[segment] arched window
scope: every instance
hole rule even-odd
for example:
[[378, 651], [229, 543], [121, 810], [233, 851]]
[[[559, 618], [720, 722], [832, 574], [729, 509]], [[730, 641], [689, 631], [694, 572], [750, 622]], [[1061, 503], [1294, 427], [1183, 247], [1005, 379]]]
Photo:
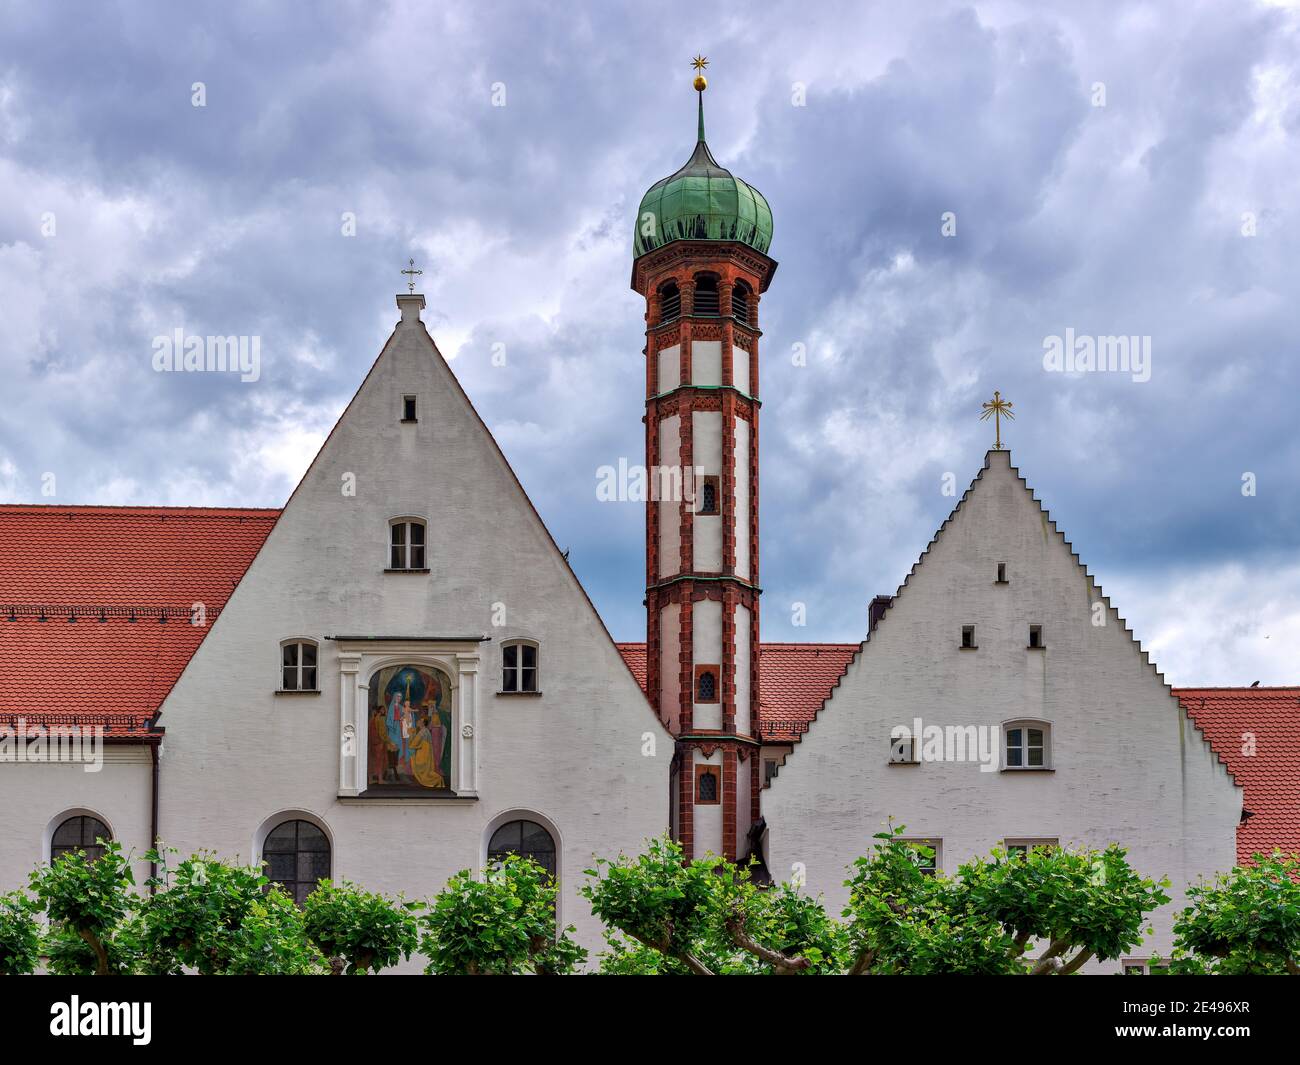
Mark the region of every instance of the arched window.
[[281, 658], [282, 670], [281, 691], [317, 691], [317, 646], [315, 642], [306, 640], [291, 640], [283, 642]]
[[506, 693], [536, 693], [540, 691], [539, 680], [539, 650], [537, 645], [530, 641], [515, 640], [503, 645], [503, 668], [502, 691]]
[[717, 277], [712, 275], [698, 275], [695, 280], [695, 287], [693, 309], [693, 314], [715, 316], [720, 313], [720, 303], [718, 281]]
[[702, 482], [700, 515], [719, 515], [719, 491], [720, 485], [718, 476], [705, 476]]
[[89, 860], [97, 860], [104, 852], [103, 844], [111, 841], [112, 835], [105, 823], [92, 815], [75, 815], [62, 821], [51, 836], [50, 858], [51, 862], [66, 854], [84, 850]]
[[279, 885], [301, 905], [320, 880], [331, 877], [331, 849], [329, 841], [323, 830], [311, 822], [303, 820], [288, 820], [279, 824], [269, 832], [263, 844], [262, 855], [268, 879]]
[[696, 803], [703, 805], [719, 804], [720, 784], [719, 766], [707, 765], [696, 765]]
[[735, 320], [747, 325], [750, 323], [750, 293], [747, 286], [738, 282], [733, 286], [732, 295], [732, 315]]
[[675, 281], [668, 281], [659, 288], [660, 308], [659, 323], [671, 321], [679, 317], [681, 309], [681, 296], [679, 287]]
[[404, 518], [390, 521], [390, 570], [424, 570], [426, 566], [426, 527], [423, 520]]
[[1029, 770], [1048, 769], [1051, 765], [1050, 724], [1040, 721], [1016, 721], [1003, 725], [1005, 744], [1005, 768], [1012, 770], [1023, 769]]
[[557, 850], [555, 840], [544, 826], [531, 820], [513, 820], [502, 825], [493, 832], [488, 846], [487, 861], [490, 866], [512, 854], [530, 858], [554, 877], [557, 873]]

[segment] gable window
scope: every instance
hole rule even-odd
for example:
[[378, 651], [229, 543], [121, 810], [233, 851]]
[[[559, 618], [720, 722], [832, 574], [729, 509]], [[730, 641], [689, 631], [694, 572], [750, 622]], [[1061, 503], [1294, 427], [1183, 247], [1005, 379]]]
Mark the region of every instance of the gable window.
[[317, 825], [305, 820], [289, 820], [280, 823], [268, 834], [262, 848], [262, 859], [266, 867], [265, 871], [269, 882], [280, 885], [300, 906], [321, 880], [331, 877], [331, 846], [325, 834]]
[[719, 701], [718, 683], [719, 667], [715, 665], [700, 665], [695, 668], [695, 703], [715, 703]]
[[402, 397], [402, 422], [416, 422], [417, 400], [417, 396], [408, 394]]
[[313, 641], [287, 641], [282, 644], [282, 668], [281, 691], [317, 691], [317, 646]]
[[961, 640], [960, 647], [963, 649], [977, 649], [977, 645], [975, 641], [975, 625], [964, 625], [961, 631]]
[[719, 515], [720, 480], [719, 476], [704, 476], [702, 485], [699, 515]]
[[1007, 574], [1007, 565], [1004, 561], [997, 563], [997, 572], [996, 583], [1008, 583]]
[[732, 297], [732, 315], [735, 320], [747, 326], [750, 322], [750, 300], [748, 287], [741, 283], [737, 283], [733, 286]]
[[695, 287], [693, 309], [694, 315], [715, 316], [720, 313], [720, 302], [718, 282], [717, 277], [710, 275], [698, 275], [695, 280]]
[[940, 859], [941, 841], [937, 839], [907, 838], [899, 841], [907, 848], [914, 862], [921, 873], [928, 876], [935, 876], [940, 868]]
[[696, 765], [696, 803], [702, 805], [718, 804], [720, 800], [720, 766], [706, 765]]
[[670, 281], [659, 288], [660, 310], [659, 322], [663, 323], [671, 321], [679, 317], [681, 310], [681, 294], [676, 282]]
[[1045, 647], [1041, 625], [1029, 625], [1029, 638], [1028, 647], [1034, 649], [1040, 649]]
[[58, 825], [51, 837], [50, 858], [51, 863], [66, 854], [84, 851], [91, 862], [102, 856], [105, 849], [104, 844], [112, 840], [112, 834], [104, 822], [91, 815], [78, 815], [67, 818]]
[[502, 691], [506, 693], [539, 693], [538, 645], [528, 641], [512, 641], [503, 645], [503, 668]]
[[416, 519], [399, 519], [390, 522], [390, 569], [422, 571], [426, 568], [425, 546], [426, 542], [426, 527], [423, 521]]
[[1004, 724], [1005, 752], [1005, 768], [1013, 770], [1029, 770], [1050, 768], [1050, 727], [1046, 722], [1024, 721]]

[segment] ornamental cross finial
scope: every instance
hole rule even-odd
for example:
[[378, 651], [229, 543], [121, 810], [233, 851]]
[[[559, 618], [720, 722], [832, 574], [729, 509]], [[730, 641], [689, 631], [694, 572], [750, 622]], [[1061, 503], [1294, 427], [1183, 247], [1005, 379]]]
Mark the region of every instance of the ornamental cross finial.
[[414, 259], [410, 258], [408, 269], [401, 270], [401, 274], [409, 276], [408, 285], [408, 292], [414, 295], [415, 285], [414, 277], [422, 275], [423, 271], [414, 267]]
[[1010, 420], [1014, 420], [1014, 415], [1011, 410], [1013, 404], [1001, 398], [1000, 392], [995, 390], [993, 400], [984, 402], [982, 406], [983, 413], [979, 416], [981, 420], [987, 420], [991, 415], [995, 421], [995, 450], [1003, 450], [1000, 434], [1000, 418], [1004, 416]]
[[696, 76], [693, 83], [696, 91], [702, 93], [707, 87], [707, 80], [704, 75], [704, 71], [708, 64], [708, 59], [701, 54], [697, 54], [691, 62], [696, 72]]

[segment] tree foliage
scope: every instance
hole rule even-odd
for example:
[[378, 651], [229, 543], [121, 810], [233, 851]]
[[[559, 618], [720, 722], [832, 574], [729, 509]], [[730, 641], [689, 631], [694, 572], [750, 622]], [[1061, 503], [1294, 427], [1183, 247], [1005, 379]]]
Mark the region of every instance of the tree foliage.
[[19, 889], [0, 897], [0, 975], [24, 975], [32, 973], [40, 963], [41, 947], [41, 931], [37, 916], [41, 907], [33, 898]]
[[331, 972], [338, 974], [376, 973], [410, 957], [419, 944], [419, 925], [415, 913], [423, 904], [367, 892], [346, 881], [337, 885], [328, 880], [322, 882], [305, 900], [303, 911], [306, 935], [329, 961]]
[[119, 843], [102, 840], [103, 854], [92, 860], [83, 849], [68, 853], [50, 863], [39, 866], [30, 876], [30, 887], [50, 921], [52, 936], [67, 935], [81, 939], [95, 957], [95, 975], [108, 975], [113, 969], [109, 954], [113, 937], [133, 909], [135, 881], [128, 856], [123, 853]]
[[544, 975], [569, 974], [586, 961], [586, 951], [571, 940], [572, 925], [556, 936], [556, 885], [550, 874], [530, 859], [512, 855], [484, 871], [480, 880], [467, 870], [455, 874], [435, 899], [422, 921], [423, 933], [419, 949], [429, 960], [425, 973], [443, 975], [508, 975], [528, 972]]

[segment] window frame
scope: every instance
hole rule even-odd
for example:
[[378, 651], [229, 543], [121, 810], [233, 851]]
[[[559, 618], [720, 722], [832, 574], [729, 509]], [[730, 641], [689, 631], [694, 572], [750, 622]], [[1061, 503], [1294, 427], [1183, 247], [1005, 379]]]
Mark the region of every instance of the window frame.
[[[713, 705], [721, 702], [721, 669], [720, 664], [703, 664], [694, 666], [694, 677], [692, 697], [693, 703]], [[701, 684], [704, 674], [712, 674], [714, 686], [714, 692], [711, 698], [701, 697]]]
[[[328, 829], [316, 819], [297, 811], [287, 811], [277, 815], [265, 822], [258, 841], [257, 854], [263, 874], [267, 879], [265, 890], [269, 891], [273, 885], [278, 886], [300, 906], [304, 903], [307, 896], [314, 892], [323, 880], [332, 879], [334, 871], [334, 841]], [[272, 851], [273, 854], [293, 853], [295, 861], [294, 877], [286, 883], [271, 876], [266, 847], [272, 836], [287, 824], [294, 824], [294, 840], [295, 846], [293, 851]], [[328, 870], [324, 875], [317, 878], [314, 885], [304, 892], [302, 899], [298, 898], [296, 887], [308, 883], [298, 878], [299, 859], [302, 854], [321, 854], [328, 854]], [[300, 825], [308, 825], [319, 833], [325, 844], [325, 850], [303, 850], [300, 845]], [[293, 884], [295, 889], [291, 890], [287, 884]]]
[[401, 423], [406, 424], [418, 423], [418, 394], [403, 394], [401, 398]]
[[[292, 636], [280, 641], [280, 671], [279, 684], [276, 690], [277, 694], [288, 695], [299, 695], [320, 694], [320, 646], [318, 641], [310, 637]], [[291, 668], [297, 673], [298, 687], [285, 687], [285, 671]], [[284, 660], [286, 650], [291, 647], [297, 648], [296, 662], [292, 667], [286, 664]], [[303, 672], [307, 669], [313, 670], [315, 684], [312, 688], [302, 685]], [[314, 663], [311, 667], [304, 665], [303, 647], [312, 647]]]
[[[522, 812], [516, 816], [511, 816], [490, 828], [486, 835], [486, 843], [484, 868], [492, 868], [494, 861], [499, 861], [506, 855], [513, 854], [528, 857], [532, 856], [521, 851], [507, 849], [494, 851], [492, 843], [500, 832], [515, 825], [531, 825], [541, 830], [551, 842], [550, 866], [542, 865], [558, 883], [560, 856], [560, 846], [555, 834], [548, 824], [534, 816]], [[523, 838], [521, 829], [521, 844]]]
[[[887, 765], [916, 765], [920, 763], [917, 753], [917, 737], [913, 735], [905, 737], [896, 737], [891, 734], [889, 738], [889, 755]], [[899, 744], [906, 744], [909, 752], [908, 757], [904, 758], [894, 758], [895, 751]]]
[[[63, 812], [50, 822], [48, 841], [46, 848], [46, 862], [52, 863], [64, 854], [84, 851], [91, 862], [97, 860], [104, 854], [105, 846], [94, 842], [94, 838], [101, 838], [107, 843], [113, 842], [115, 837], [111, 826], [105, 818], [95, 812], [83, 809], [71, 809]], [[62, 828], [74, 821], [80, 821], [78, 836], [83, 842], [73, 845], [58, 844], [55, 839]], [[103, 827], [105, 833], [96, 835], [89, 844], [84, 843], [87, 821], [92, 821]]]
[[[426, 519], [413, 515], [392, 517], [387, 522], [389, 532], [386, 550], [387, 565], [384, 572], [392, 573], [428, 573], [428, 528]], [[418, 547], [421, 553], [419, 566], [411, 566], [413, 550]], [[414, 544], [411, 530], [418, 527], [421, 531], [419, 544]], [[404, 565], [394, 565], [395, 557], [394, 552], [400, 548]], [[396, 543], [399, 528], [403, 530], [401, 535], [402, 543]]]
[[[710, 763], [697, 763], [694, 768], [694, 804], [698, 806], [719, 805], [722, 800], [723, 780], [722, 765]], [[704, 775], [712, 775], [717, 781], [714, 799], [706, 799], [701, 797], [701, 780]]]
[[1027, 649], [1040, 650], [1045, 650], [1046, 646], [1043, 634], [1043, 626], [1040, 624], [1030, 624], [1028, 638]]
[[[498, 694], [509, 696], [538, 696], [542, 694], [540, 667], [540, 644], [537, 640], [525, 637], [512, 637], [501, 642], [501, 685]], [[523, 676], [528, 670], [532, 670], [534, 686], [530, 688], [522, 687]], [[523, 660], [522, 649], [530, 649], [533, 653], [533, 666], [527, 666]], [[507, 678], [512, 670], [515, 675], [516, 688], [507, 687]], [[511, 650], [516, 650], [515, 663], [509, 664], [507, 653]]]
[[[717, 517], [721, 516], [721, 479], [719, 475], [703, 475], [701, 482], [699, 508], [696, 512], [696, 516], [708, 516]], [[706, 501], [709, 487], [713, 489], [713, 509], [707, 509]]]
[[[978, 648], [976, 629], [976, 624], [967, 624], [962, 625], [959, 645], [959, 649], [964, 650], [977, 650]], [[969, 635], [969, 643], [966, 642]]]
[[1007, 837], [1002, 840], [1002, 849], [1010, 858], [1013, 854], [1027, 856], [1029, 850], [1037, 848], [1044, 848], [1051, 849], [1060, 847], [1059, 837]]
[[[1002, 772], [1037, 772], [1050, 771], [1054, 768], [1052, 744], [1052, 727], [1050, 722], [1040, 719], [1017, 718], [1001, 723], [1002, 739], [1001, 743], [1002, 761]], [[1018, 730], [1023, 734], [1016, 749], [1021, 752], [1021, 764], [1013, 765], [1010, 758], [1010, 733]], [[1029, 764], [1029, 752], [1034, 749], [1041, 749], [1042, 764], [1037, 765]], [[1032, 729], [1042, 732], [1042, 744], [1030, 744], [1029, 733]]]
[[1007, 577], [1007, 563], [1003, 561], [996, 562], [996, 573], [995, 584], [1006, 584], [1010, 583]]
[[920, 846], [930, 848], [933, 852], [933, 865], [928, 867], [917, 864], [923, 875], [936, 876], [943, 871], [942, 858], [942, 838], [932, 837], [898, 837], [897, 842], [913, 847]]

